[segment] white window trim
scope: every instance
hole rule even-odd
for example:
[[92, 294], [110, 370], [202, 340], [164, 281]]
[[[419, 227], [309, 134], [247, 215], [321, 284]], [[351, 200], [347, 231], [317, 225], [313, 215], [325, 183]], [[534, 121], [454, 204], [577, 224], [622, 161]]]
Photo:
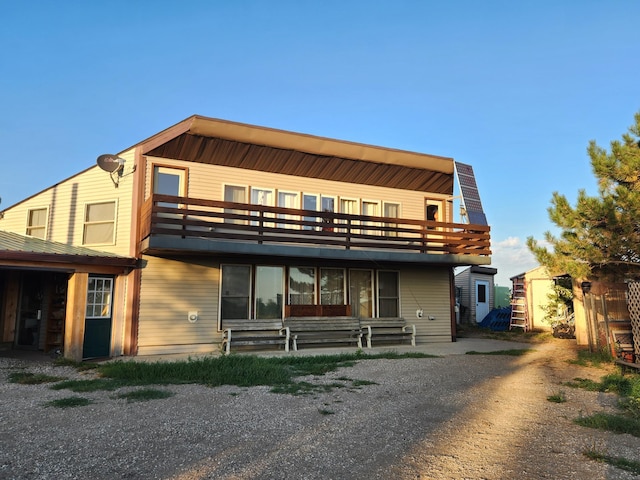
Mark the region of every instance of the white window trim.
[[[44, 229], [44, 234], [43, 239], [48, 239], [49, 228], [50, 218], [49, 214], [50, 212], [50, 205], [46, 204], [48, 205], [38, 206], [32, 207], [27, 209], [26, 215], [25, 228], [25, 234], [30, 237], [33, 236], [29, 233], [29, 229], [33, 228], [33, 226], [30, 226], [29, 223], [30, 214], [32, 211], [46, 209]], [[41, 228], [40, 226], [35, 228]], [[39, 238], [38, 236], [33, 238]]]
[[[117, 236], [118, 214], [119, 210], [118, 205], [118, 199], [108, 199], [104, 200], [98, 200], [84, 203], [82, 222], [82, 245], [85, 246], [108, 245], [115, 245], [116, 243]], [[102, 204], [105, 203], [114, 203], [113, 236], [112, 240], [109, 244], [108, 242], [102, 243], [85, 243], [85, 228], [87, 224], [86, 219], [87, 211], [88, 207], [92, 205]], [[94, 222], [91, 224], [101, 223], [105, 224], [109, 222]]]
[[[286, 208], [301, 209], [301, 196], [302, 196], [300, 191], [286, 190], [276, 190], [275, 197], [275, 202], [278, 207]], [[295, 195], [295, 202], [294, 206], [288, 207], [280, 205], [280, 193], [286, 194]], [[294, 220], [302, 220], [301, 216], [295, 215], [278, 214], [278, 218], [288, 218]], [[301, 227], [300, 225], [286, 224], [279, 224], [278, 227], [281, 228], [295, 229], [299, 230]]]
[[238, 184], [230, 183], [223, 183], [221, 187], [222, 189], [221, 197], [222, 201], [226, 201], [225, 198], [226, 188], [229, 187], [240, 188], [244, 190], [245, 194], [245, 203], [248, 203], [249, 195], [249, 186], [247, 185]]

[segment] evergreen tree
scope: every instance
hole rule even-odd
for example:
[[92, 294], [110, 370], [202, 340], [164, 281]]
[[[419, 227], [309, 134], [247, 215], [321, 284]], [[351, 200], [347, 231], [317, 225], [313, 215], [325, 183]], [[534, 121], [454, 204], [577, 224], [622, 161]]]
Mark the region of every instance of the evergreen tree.
[[599, 196], [588, 196], [583, 189], [579, 191], [576, 206], [572, 207], [564, 195], [554, 192], [548, 211], [551, 221], [562, 230], [558, 238], [547, 231], [544, 238], [553, 248], [553, 252], [540, 245], [532, 236], [527, 239], [527, 245], [541, 265], [546, 266], [552, 275], [568, 274], [577, 279], [588, 278], [622, 282], [626, 278], [640, 278], [640, 112], [635, 115], [635, 123], [620, 140], [612, 141], [610, 152], [596, 145], [595, 141], [591, 141], [587, 150], [590, 158], [593, 171], [598, 181]]

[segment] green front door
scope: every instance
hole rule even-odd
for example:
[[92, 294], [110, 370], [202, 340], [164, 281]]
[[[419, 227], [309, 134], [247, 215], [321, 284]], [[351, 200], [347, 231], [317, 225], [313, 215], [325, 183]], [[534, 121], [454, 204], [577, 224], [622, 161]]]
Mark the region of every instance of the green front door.
[[113, 278], [109, 277], [90, 276], [88, 282], [83, 351], [83, 359], [106, 357], [110, 356], [111, 348], [112, 310], [113, 284]]

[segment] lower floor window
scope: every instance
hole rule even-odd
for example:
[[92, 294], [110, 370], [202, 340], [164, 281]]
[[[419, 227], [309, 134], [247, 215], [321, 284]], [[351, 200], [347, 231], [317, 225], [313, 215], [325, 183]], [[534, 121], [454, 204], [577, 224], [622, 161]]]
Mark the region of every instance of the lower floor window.
[[360, 318], [383, 317], [396, 317], [400, 315], [399, 300], [399, 272], [365, 269], [323, 268], [297, 266], [293, 267], [256, 265], [222, 265], [220, 296], [220, 317], [222, 321], [244, 319], [279, 319], [283, 317], [285, 298], [288, 305], [351, 305], [351, 314]]
[[221, 303], [220, 310], [222, 320], [241, 319], [250, 319], [250, 314], [249, 308], [251, 279], [251, 267], [247, 265], [222, 265]]

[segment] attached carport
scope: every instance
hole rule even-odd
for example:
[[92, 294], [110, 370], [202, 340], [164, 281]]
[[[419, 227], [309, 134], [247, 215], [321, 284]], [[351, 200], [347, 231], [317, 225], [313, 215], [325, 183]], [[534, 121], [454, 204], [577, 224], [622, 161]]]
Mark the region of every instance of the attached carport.
[[0, 230], [0, 346], [5, 349], [23, 349], [40, 350], [50, 353], [62, 354], [67, 358], [79, 361], [85, 358], [128, 355], [135, 346], [132, 315], [131, 301], [127, 302], [127, 285], [135, 270], [137, 262], [135, 258], [125, 257], [84, 247], [77, 247]]

